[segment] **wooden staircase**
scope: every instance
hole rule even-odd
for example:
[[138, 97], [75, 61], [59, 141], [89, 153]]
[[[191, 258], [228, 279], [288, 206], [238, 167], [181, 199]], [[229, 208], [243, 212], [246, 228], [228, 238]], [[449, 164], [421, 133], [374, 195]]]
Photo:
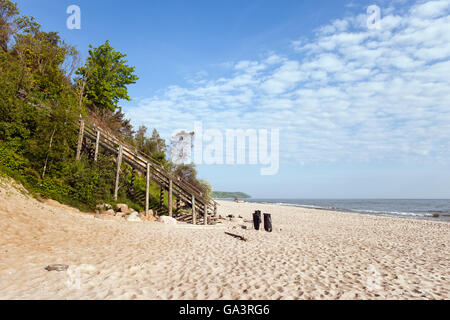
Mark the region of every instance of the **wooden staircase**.
[[[100, 147], [117, 157], [117, 170], [114, 196], [116, 201], [118, 192], [120, 169], [122, 162], [126, 163], [134, 169], [146, 175], [147, 179], [147, 186], [145, 204], [146, 212], [149, 212], [149, 181], [151, 180], [157, 183], [161, 188], [161, 192], [168, 191], [168, 215], [173, 217], [173, 196], [189, 205], [191, 211], [191, 215], [180, 215], [177, 219], [195, 224], [215, 224], [217, 216], [217, 208], [218, 204], [214, 201], [207, 198], [203, 192], [194, 186], [171, 174], [153, 159], [149, 156], [139, 151], [135, 148], [99, 127], [87, 125], [84, 120], [80, 120], [80, 127], [77, 152], [77, 160], [80, 159], [83, 142], [86, 138], [95, 145], [94, 160], [97, 161], [98, 152]], [[163, 193], [160, 198], [163, 199]]]

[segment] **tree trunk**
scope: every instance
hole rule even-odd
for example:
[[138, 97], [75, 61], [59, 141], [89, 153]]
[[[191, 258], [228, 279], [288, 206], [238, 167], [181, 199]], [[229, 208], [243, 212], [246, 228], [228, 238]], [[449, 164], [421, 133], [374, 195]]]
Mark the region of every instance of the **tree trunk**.
[[52, 145], [53, 143], [53, 139], [56, 132], [56, 124], [55, 126], [51, 136], [49, 144], [49, 148], [47, 154], [44, 166], [42, 175], [42, 179], [46, 178], [45, 177], [48, 161], [50, 152], [51, 152]]

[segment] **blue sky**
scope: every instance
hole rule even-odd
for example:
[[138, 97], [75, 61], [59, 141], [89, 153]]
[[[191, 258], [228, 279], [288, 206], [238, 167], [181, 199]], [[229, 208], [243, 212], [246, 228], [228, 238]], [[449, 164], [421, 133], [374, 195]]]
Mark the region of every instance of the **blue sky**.
[[[95, 46], [110, 40], [113, 46], [128, 55], [129, 64], [136, 66], [140, 81], [129, 89], [133, 101], [121, 103], [134, 124], [157, 128], [167, 140], [176, 128], [193, 129], [195, 121], [201, 121], [204, 127], [223, 131], [227, 129], [280, 129], [280, 170], [276, 176], [260, 176], [260, 166], [215, 165], [198, 167], [200, 176], [210, 181], [216, 190], [243, 191], [260, 198], [450, 198], [450, 192], [450, 22], [450, 0], [422, 1], [218, 1], [152, 1], [18, 0], [23, 13], [35, 16], [46, 30], [58, 31], [69, 43], [75, 44], [85, 57], [90, 43]], [[73, 4], [79, 5], [82, 13], [82, 30], [66, 29], [66, 8]], [[381, 29], [367, 29], [367, 6], [375, 4], [381, 8]]]

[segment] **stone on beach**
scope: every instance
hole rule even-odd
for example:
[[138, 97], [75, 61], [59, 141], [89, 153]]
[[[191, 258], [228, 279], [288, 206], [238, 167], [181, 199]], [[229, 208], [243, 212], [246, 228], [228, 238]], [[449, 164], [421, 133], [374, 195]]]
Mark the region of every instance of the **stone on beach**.
[[126, 217], [126, 220], [130, 222], [140, 222], [142, 221], [137, 212], [132, 212], [131, 214]]
[[102, 211], [106, 211], [112, 209], [112, 206], [108, 204], [102, 203], [104, 204], [98, 204], [96, 207], [97, 210]]
[[161, 216], [158, 221], [164, 224], [171, 225], [175, 225], [177, 224], [177, 220], [171, 217], [165, 216]]
[[115, 215], [119, 217], [123, 217], [126, 216], [126, 213], [118, 211], [118, 212], [115, 213]]
[[123, 204], [117, 204], [118, 212], [125, 213], [123, 214], [128, 214], [132, 212], [134, 210], [132, 210], [127, 206], [129, 205]]
[[152, 209], [146, 216], [145, 212], [140, 213], [139, 216], [142, 219], [140, 220], [147, 221], [155, 221], [156, 219], [154, 215]]
[[116, 215], [115, 211], [111, 209], [108, 210], [103, 212], [103, 214], [107, 215], [114, 216]]

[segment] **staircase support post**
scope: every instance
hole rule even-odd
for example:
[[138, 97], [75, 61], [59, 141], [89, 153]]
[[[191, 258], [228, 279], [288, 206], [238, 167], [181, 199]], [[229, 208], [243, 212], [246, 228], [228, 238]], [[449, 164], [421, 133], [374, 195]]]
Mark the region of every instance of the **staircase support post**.
[[169, 216], [172, 217], [173, 215], [173, 183], [172, 179], [169, 179], [169, 189], [168, 200], [168, 204]]
[[196, 223], [196, 217], [195, 202], [195, 197], [193, 194], [192, 199], [192, 214], [193, 216], [192, 221], [195, 226]]
[[94, 162], [97, 162], [98, 156], [99, 147], [100, 135], [100, 131], [97, 131], [97, 134], [95, 147]]
[[179, 214], [181, 207], [181, 201], [179, 197], [180, 196], [177, 196], [176, 205], [176, 210], [177, 214]]
[[160, 210], [162, 211], [164, 203], [164, 189], [161, 185], [160, 192]]
[[205, 200], [204, 209], [204, 225], [208, 225], [208, 206]]
[[214, 217], [217, 217], [217, 203], [214, 203]]
[[130, 188], [130, 194], [133, 198], [135, 194], [134, 190], [135, 191], [134, 187], [135, 181], [136, 170], [133, 167], [131, 172], [132, 172]]
[[81, 119], [80, 122], [80, 129], [78, 139], [77, 151], [76, 156], [76, 160], [80, 160], [81, 156], [82, 145], [84, 134], [85, 123], [83, 119]]
[[119, 149], [117, 161], [117, 166], [116, 177], [114, 195], [114, 200], [117, 201], [118, 197], [118, 193], [120, 177], [120, 171], [122, 162], [123, 146], [121, 145], [120, 144]]
[[146, 192], [145, 209], [145, 213], [147, 217], [149, 214], [149, 197], [150, 179], [150, 164], [151, 163], [147, 162], [147, 166], [146, 181]]

